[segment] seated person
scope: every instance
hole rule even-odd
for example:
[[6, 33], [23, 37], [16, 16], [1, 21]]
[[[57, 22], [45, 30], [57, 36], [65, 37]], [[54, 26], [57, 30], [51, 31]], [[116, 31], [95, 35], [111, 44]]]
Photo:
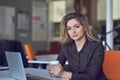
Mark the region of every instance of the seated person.
[[[61, 28], [61, 30], [62, 42], [61, 40], [62, 46], [60, 52], [57, 59], [58, 60], [60, 64], [49, 64], [48, 66], [48, 70], [49, 72], [52, 76], [66, 78], [72, 80], [107, 80], [103, 72], [103, 67], [102, 69], [104, 58], [104, 48], [102, 44], [95, 38], [93, 36], [91, 32], [88, 23], [87, 18], [86, 16], [81, 14], [78, 12], [72, 12], [63, 17], [60, 28]], [[68, 61], [68, 65], [65, 65], [65, 62]]]

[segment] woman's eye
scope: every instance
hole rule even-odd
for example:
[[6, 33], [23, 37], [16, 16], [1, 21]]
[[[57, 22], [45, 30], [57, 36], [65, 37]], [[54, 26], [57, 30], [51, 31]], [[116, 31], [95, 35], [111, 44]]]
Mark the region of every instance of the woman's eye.
[[76, 26], [74, 27], [79, 28], [81, 26]]
[[70, 30], [71, 28], [72, 27], [67, 27], [67, 30]]

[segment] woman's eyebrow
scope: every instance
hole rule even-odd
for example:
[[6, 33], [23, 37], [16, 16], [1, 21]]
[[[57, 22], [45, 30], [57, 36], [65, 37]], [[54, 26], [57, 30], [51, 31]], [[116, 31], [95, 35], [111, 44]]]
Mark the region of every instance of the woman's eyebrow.
[[[72, 26], [79, 26], [78, 25], [80, 24], [77, 23]], [[67, 26], [67, 27], [71, 27], [71, 26]]]
[[74, 26], [78, 26], [80, 24], [75, 23], [77, 24], [72, 25]]

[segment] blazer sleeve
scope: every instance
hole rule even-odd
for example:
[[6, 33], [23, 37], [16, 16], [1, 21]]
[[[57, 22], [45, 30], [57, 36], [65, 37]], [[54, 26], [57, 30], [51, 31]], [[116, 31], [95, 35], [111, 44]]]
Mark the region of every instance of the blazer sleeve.
[[89, 62], [86, 69], [86, 72], [82, 73], [72, 73], [72, 80], [97, 80], [99, 75], [100, 75], [102, 71], [102, 67], [104, 58], [104, 49], [102, 45], [103, 44], [101, 44], [97, 45], [97, 46], [94, 50], [94, 52], [93, 52]]
[[66, 49], [66, 47], [62, 46], [61, 48], [58, 56], [57, 59], [61, 64], [63, 66], [65, 64], [66, 60], [64, 48]]

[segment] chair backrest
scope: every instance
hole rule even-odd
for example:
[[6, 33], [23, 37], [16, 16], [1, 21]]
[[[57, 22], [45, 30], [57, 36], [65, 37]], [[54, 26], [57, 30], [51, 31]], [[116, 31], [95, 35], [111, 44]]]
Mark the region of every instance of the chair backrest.
[[29, 44], [24, 44], [24, 48], [27, 56], [28, 58], [28, 60], [34, 60], [35, 58], [35, 54], [31, 45]]
[[26, 59], [26, 55], [25, 55], [23, 47], [20, 41], [16, 40], [1, 40], [0, 43], [0, 65], [3, 66], [8, 66], [7, 59], [6, 61], [5, 51], [19, 52], [21, 53], [22, 60], [24, 65], [24, 67], [28, 67], [28, 60]]
[[105, 51], [105, 57], [103, 66], [103, 70], [107, 78], [111, 80], [120, 80], [120, 51], [110, 50], [112, 51]]

